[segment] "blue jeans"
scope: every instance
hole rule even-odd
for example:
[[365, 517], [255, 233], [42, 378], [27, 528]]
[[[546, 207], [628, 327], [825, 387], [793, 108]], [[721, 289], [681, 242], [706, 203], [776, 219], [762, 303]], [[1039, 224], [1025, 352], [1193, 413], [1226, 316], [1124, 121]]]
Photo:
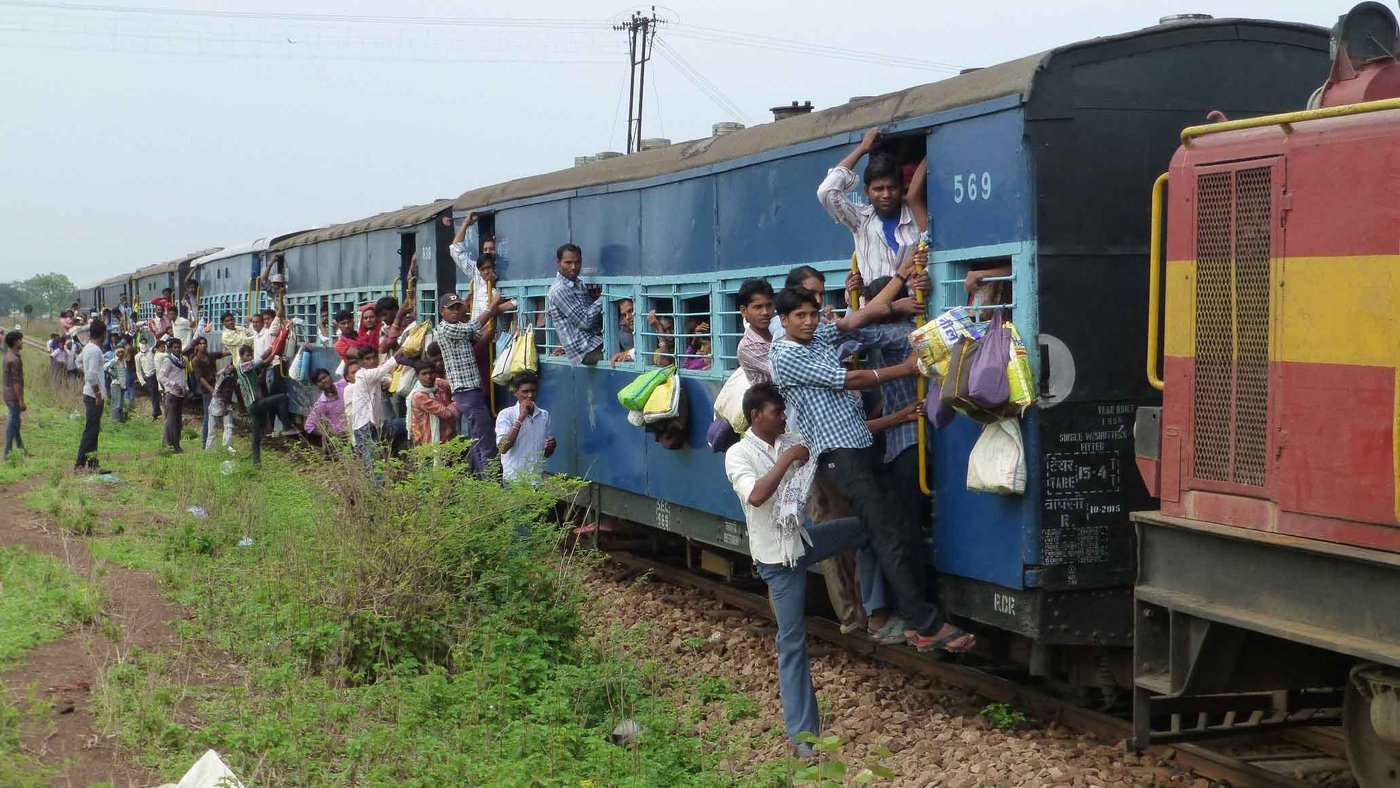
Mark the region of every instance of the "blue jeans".
[[12, 447], [16, 447], [23, 451], [27, 452], [20, 434], [21, 422], [21, 413], [18, 403], [7, 403], [7, 416], [6, 433], [3, 456], [7, 458]]
[[451, 397], [459, 412], [459, 434], [475, 441], [470, 450], [469, 459], [473, 472], [478, 476], [483, 476], [491, 461], [497, 456], [497, 449], [494, 428], [494, 421], [491, 417], [485, 392], [480, 388], [454, 392]]
[[809, 567], [846, 550], [868, 545], [869, 533], [854, 516], [811, 525], [806, 527], [812, 543], [794, 568], [776, 564], [755, 563], [758, 573], [767, 584], [778, 627], [776, 639], [780, 689], [787, 736], [795, 744], [801, 732], [820, 733], [820, 717], [810, 669], [805, 626], [805, 609], [806, 577]]
[[857, 563], [862, 600], [864, 609], [867, 615], [872, 614], [878, 610], [888, 608], [884, 578], [879, 566], [878, 560], [873, 550], [869, 546], [860, 548], [857, 554]]
[[123, 387], [113, 384], [109, 386], [108, 397], [111, 403], [112, 416], [115, 421], [120, 422], [126, 421], [127, 413], [127, 399]]

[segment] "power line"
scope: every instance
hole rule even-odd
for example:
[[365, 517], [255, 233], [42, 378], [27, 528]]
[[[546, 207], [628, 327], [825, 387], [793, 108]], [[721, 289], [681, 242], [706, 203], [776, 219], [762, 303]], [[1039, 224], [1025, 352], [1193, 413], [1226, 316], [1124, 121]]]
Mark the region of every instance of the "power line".
[[953, 72], [961, 71], [961, 67], [955, 64], [937, 61], [913, 59], [902, 56], [814, 44], [797, 40], [716, 28], [677, 23], [673, 26], [675, 35], [714, 43], [741, 46], [871, 64]]
[[635, 11], [627, 22], [616, 25], [612, 29], [627, 32], [629, 37], [629, 77], [627, 153], [640, 152], [645, 91], [646, 64], [650, 59], [657, 28], [664, 20], [658, 18], [653, 7], [650, 17]]
[[664, 40], [657, 40], [657, 51], [681, 73], [684, 77], [698, 88], [718, 106], [721, 110], [750, 124], [754, 123], [752, 118], [745, 113], [740, 106], [725, 94], [677, 51]]

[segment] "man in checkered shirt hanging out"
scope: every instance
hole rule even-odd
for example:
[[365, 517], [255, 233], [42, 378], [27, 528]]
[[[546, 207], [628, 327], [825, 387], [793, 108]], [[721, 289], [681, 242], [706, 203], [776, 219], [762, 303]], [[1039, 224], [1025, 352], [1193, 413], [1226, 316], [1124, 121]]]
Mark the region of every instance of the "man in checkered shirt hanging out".
[[601, 288], [585, 285], [579, 276], [582, 264], [581, 248], [571, 243], [566, 243], [558, 248], [556, 255], [558, 273], [547, 294], [547, 314], [557, 334], [564, 353], [573, 364], [594, 365], [601, 359], [603, 352]]
[[873, 344], [879, 335], [867, 336], [863, 326], [889, 314], [918, 314], [922, 308], [912, 299], [893, 300], [906, 286], [915, 261], [904, 264], [883, 291], [862, 309], [850, 311], [837, 322], [822, 322], [818, 297], [804, 289], [785, 289], [774, 299], [786, 336], [774, 342], [770, 350], [774, 379], [795, 411], [795, 431], [801, 435], [817, 465], [817, 474], [833, 490], [845, 497], [871, 535], [871, 542], [888, 587], [895, 597], [895, 610], [915, 631], [906, 634], [911, 644], [922, 650], [942, 649], [959, 652], [972, 648], [976, 639], [945, 620], [934, 600], [932, 578], [918, 534], [918, 524], [906, 522], [910, 514], [878, 480], [880, 463], [860, 405], [847, 391], [868, 389], [918, 374], [915, 354], [894, 365], [881, 368], [848, 370], [840, 362], [838, 347], [849, 338]]

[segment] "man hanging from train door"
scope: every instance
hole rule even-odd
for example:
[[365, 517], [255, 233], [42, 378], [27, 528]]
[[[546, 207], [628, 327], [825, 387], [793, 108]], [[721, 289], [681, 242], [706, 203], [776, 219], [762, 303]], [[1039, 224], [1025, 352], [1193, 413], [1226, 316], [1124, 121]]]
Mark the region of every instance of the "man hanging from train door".
[[[912, 209], [905, 203], [905, 184], [901, 163], [893, 156], [875, 151], [881, 136], [878, 128], [867, 131], [856, 148], [831, 169], [816, 191], [818, 199], [831, 217], [852, 232], [858, 270], [846, 278], [847, 291], [863, 289], [864, 283], [896, 274], [902, 261], [917, 247], [920, 234]], [[869, 205], [857, 205], [846, 194], [858, 184], [853, 168], [867, 154], [870, 158], [863, 173], [864, 189]], [[919, 277], [913, 283], [913, 288], [928, 293], [928, 280]]]
[[472, 347], [480, 339], [483, 327], [500, 305], [500, 293], [494, 293], [486, 308], [469, 322], [465, 319], [466, 305], [456, 293], [448, 293], [440, 298], [439, 307], [442, 320], [435, 329], [434, 336], [442, 354], [442, 360], [452, 392], [452, 399], [460, 415], [460, 434], [474, 441], [469, 457], [474, 472], [479, 476], [484, 474], [490, 463], [497, 455], [494, 426], [483, 387], [483, 381]]
[[914, 265], [909, 260], [886, 289], [863, 309], [852, 311], [836, 322], [821, 322], [819, 300], [808, 291], [786, 289], [777, 296], [776, 307], [783, 323], [786, 338], [774, 342], [769, 352], [775, 379], [786, 400], [796, 405], [795, 425], [816, 458], [819, 476], [845, 497], [872, 535], [871, 542], [889, 590], [895, 595], [895, 610], [914, 630], [907, 640], [920, 650], [966, 651], [976, 643], [974, 638], [946, 620], [935, 603], [926, 558], [921, 549], [911, 549], [906, 535], [918, 528], [904, 521], [908, 515], [884, 488], [872, 437], [858, 403], [846, 391], [870, 389], [889, 381], [918, 374], [915, 355], [885, 368], [846, 370], [840, 362], [837, 349], [847, 338], [861, 339], [860, 330], [883, 312], [917, 313], [922, 308], [910, 298], [891, 304], [890, 297], [905, 285]]

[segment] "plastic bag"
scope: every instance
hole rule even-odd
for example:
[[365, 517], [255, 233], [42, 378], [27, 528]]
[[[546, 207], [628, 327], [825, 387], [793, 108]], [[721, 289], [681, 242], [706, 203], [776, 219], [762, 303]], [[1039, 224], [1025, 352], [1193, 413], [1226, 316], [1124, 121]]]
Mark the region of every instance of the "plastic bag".
[[676, 418], [679, 414], [681, 381], [678, 375], [672, 375], [654, 389], [642, 411], [643, 420], [647, 425]]
[[969, 491], [1001, 494], [1021, 494], [1025, 491], [1026, 469], [1022, 439], [1018, 421], [1014, 419], [1006, 419], [984, 426], [983, 431], [969, 455], [966, 486]]
[[513, 339], [506, 343], [503, 349], [499, 351], [495, 361], [492, 366], [491, 375], [492, 382], [498, 385], [508, 385], [511, 373], [512, 355], [516, 346]]
[[535, 326], [527, 326], [513, 339], [511, 347], [511, 359], [510, 372], [512, 376], [521, 371], [538, 371], [537, 347], [534, 334]]
[[308, 354], [305, 348], [300, 348], [292, 360], [289, 369], [289, 373], [292, 378], [301, 381], [306, 381], [309, 364], [309, 359]]
[[726, 381], [714, 401], [714, 415], [727, 422], [735, 433], [742, 433], [748, 429], [748, 422], [742, 406], [743, 399], [750, 386], [747, 375], [741, 367], [734, 371]]
[[416, 369], [411, 366], [405, 364], [396, 368], [392, 374], [390, 389], [391, 394], [403, 396], [407, 396], [416, 381]]
[[982, 334], [968, 312], [963, 307], [956, 307], [943, 313], [913, 331], [910, 336], [910, 342], [914, 350], [918, 351], [920, 364], [926, 372], [930, 373], [935, 370], [941, 376], [947, 376], [947, 364], [952, 346], [962, 337], [977, 339]]
[[1025, 346], [1015, 326], [1008, 321], [1005, 325], [1011, 335], [1010, 359], [1007, 370], [1010, 402], [1014, 407], [1017, 414], [1034, 403], [1036, 396], [1035, 384]]
[[1011, 331], [1004, 326], [999, 309], [991, 324], [974, 344], [969, 354], [969, 364], [965, 397], [976, 406], [991, 412], [1000, 412], [1008, 404], [1010, 397], [1008, 374], [1009, 363], [1013, 358], [1011, 347]]
[[674, 366], [657, 368], [645, 371], [619, 391], [617, 395], [619, 403], [628, 410], [641, 411], [646, 405], [650, 396], [654, 390], [673, 375], [675, 370]]
[[404, 355], [410, 357], [419, 357], [428, 344], [427, 338], [431, 334], [432, 328], [430, 321], [424, 320], [413, 325], [404, 331], [401, 337], [400, 346], [400, 352]]

